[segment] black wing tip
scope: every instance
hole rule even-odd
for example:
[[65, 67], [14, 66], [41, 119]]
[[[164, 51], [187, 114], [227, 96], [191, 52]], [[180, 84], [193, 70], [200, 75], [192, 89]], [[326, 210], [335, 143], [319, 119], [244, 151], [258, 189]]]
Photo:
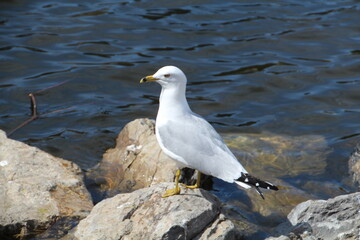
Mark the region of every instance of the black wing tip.
[[255, 187], [255, 188], [263, 198], [264, 198], [259, 188], [267, 189], [277, 191], [280, 189], [275, 185], [269, 182], [265, 181], [259, 179], [254, 177], [247, 173], [241, 173], [241, 177], [240, 177], [236, 180]]

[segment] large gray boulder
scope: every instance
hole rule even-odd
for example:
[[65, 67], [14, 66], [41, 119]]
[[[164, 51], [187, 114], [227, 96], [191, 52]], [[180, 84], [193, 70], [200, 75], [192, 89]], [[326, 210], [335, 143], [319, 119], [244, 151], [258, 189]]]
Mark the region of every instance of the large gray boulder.
[[5, 132], [0, 130], [0, 235], [0, 239], [9, 238], [19, 238], [30, 236], [35, 232], [39, 233], [63, 218], [69, 217], [74, 218], [83, 218], [89, 213], [93, 206], [91, 198], [84, 185], [81, 169], [75, 164], [66, 160], [55, 157], [27, 144], [7, 138]]
[[360, 238], [360, 192], [351, 194], [338, 196], [334, 198], [326, 200], [309, 200], [298, 205], [289, 213], [288, 218], [289, 222], [279, 227], [279, 232], [282, 232], [282, 236], [275, 238], [269, 238], [266, 240], [295, 239], [299, 240], [304, 239], [310, 240], [314, 239], [327, 240], [356, 240]]
[[63, 239], [91, 240], [140, 239], [224, 239], [232, 240], [236, 238], [236, 232], [233, 224], [221, 214], [220, 203], [216, 197], [206, 191], [199, 189], [193, 190], [183, 189], [183, 194], [173, 196], [166, 198], [161, 197], [165, 190], [174, 187], [174, 183], [160, 183], [148, 188], [137, 190], [131, 193], [119, 194], [111, 198], [102, 201], [94, 207], [89, 216], [82, 220], [72, 233]]
[[313, 235], [319, 238], [331, 240], [332, 239], [349, 239], [348, 236], [354, 236], [358, 240], [360, 227], [360, 216], [359, 212], [360, 208], [360, 193], [354, 193], [352, 194], [339, 196], [332, 199], [324, 200], [310, 200], [300, 204], [292, 210], [288, 216], [288, 218], [292, 225], [296, 225], [303, 222], [309, 223], [313, 231]]

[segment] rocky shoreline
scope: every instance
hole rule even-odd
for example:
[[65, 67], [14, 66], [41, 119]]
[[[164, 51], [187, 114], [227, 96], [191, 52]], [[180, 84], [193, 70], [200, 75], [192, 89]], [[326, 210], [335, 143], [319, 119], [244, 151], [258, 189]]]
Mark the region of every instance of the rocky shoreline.
[[[175, 166], [160, 149], [156, 142], [154, 132], [154, 121], [147, 119], [138, 119], [125, 126], [118, 137], [116, 147], [105, 152], [103, 160], [95, 172], [91, 172], [88, 176], [100, 185], [100, 189], [108, 197], [93, 206], [93, 202], [84, 182], [84, 174], [77, 165], [69, 161], [55, 157], [36, 148], [8, 138], [4, 132], [0, 130], [0, 200], [0, 239], [60, 239], [66, 240], [74, 239], [250, 239], [246, 233], [252, 227], [251, 223], [235, 223], [230, 220], [224, 206], [216, 196], [203, 189], [192, 190], [184, 189], [181, 195], [165, 198], [160, 197], [164, 190], [171, 187], [174, 176]], [[303, 201], [294, 207], [287, 216], [287, 220], [279, 225], [268, 240], [307, 239], [336, 239], [340, 240], [360, 238], [360, 192], [338, 196], [327, 200], [313, 200]], [[350, 171], [355, 183], [358, 182], [359, 171], [359, 155], [356, 150], [349, 161]], [[192, 171], [183, 176], [183, 181], [190, 182], [192, 178]], [[274, 196], [269, 195], [269, 200]]]

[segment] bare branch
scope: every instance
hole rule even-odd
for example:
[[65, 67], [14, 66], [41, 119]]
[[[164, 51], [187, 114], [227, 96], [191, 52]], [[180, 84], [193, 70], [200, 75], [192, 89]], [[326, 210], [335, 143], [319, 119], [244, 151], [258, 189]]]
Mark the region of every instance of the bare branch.
[[39, 117], [37, 116], [32, 116], [32, 117], [28, 119], [9, 132], [7, 135], [8, 137], [14, 133], [14, 132], [28, 124], [37, 118]]
[[35, 92], [29, 93], [30, 103], [31, 113], [31, 117], [19, 125], [8, 133], [8, 136], [12, 135], [14, 132], [23, 127], [42, 116], [49, 115], [47, 114], [55, 113], [66, 110], [72, 109], [77, 107], [78, 106], [73, 106], [56, 110], [49, 112], [41, 114], [38, 114], [37, 108], [37, 104], [36, 97], [35, 95], [45, 91], [62, 85], [69, 81], [69, 80], [65, 81], [64, 81], [52, 86], [39, 90]]
[[64, 81], [59, 83], [55, 85], [53, 85], [49, 87], [39, 90], [31, 94], [38, 94], [40, 93], [56, 87], [58, 87], [70, 81], [71, 80], [66, 80]]

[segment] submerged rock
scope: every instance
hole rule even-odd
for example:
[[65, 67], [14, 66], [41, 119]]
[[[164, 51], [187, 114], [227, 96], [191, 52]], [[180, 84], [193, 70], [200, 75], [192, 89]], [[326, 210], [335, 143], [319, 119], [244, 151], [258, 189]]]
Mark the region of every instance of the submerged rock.
[[63, 159], [57, 158], [34, 147], [28, 146], [27, 144], [7, 138], [5, 132], [0, 130], [0, 235], [0, 239], [13, 238], [20, 238], [31, 236], [36, 232], [37, 234], [47, 229], [58, 221], [65, 218], [84, 218], [90, 211], [93, 206], [91, 198], [84, 185], [81, 169], [73, 163]]
[[217, 239], [236, 239], [237, 234], [233, 224], [222, 215], [219, 200], [214, 196], [206, 191], [199, 189], [192, 190], [186, 189], [181, 189], [185, 193], [165, 198], [161, 197], [165, 190], [173, 187], [173, 183], [160, 183], [148, 188], [141, 189], [130, 193], [119, 194], [111, 198], [102, 201], [94, 207], [89, 216], [82, 220], [72, 233], [63, 238], [66, 239], [93, 240], [104, 239], [110, 240], [121, 239]]
[[296, 205], [309, 199], [317, 198], [316, 194], [319, 190], [324, 191], [324, 189], [334, 195], [343, 193], [338, 190], [338, 186], [320, 182], [317, 184], [307, 184], [312, 176], [322, 174], [325, 170], [327, 166], [326, 160], [330, 150], [324, 137], [315, 135], [293, 136], [281, 135], [269, 133], [247, 134], [226, 134], [223, 136], [225, 141], [242, 164], [251, 174], [261, 179], [277, 184], [280, 188], [278, 192], [268, 191], [264, 191], [265, 201], [259, 198], [253, 189], [247, 190], [246, 193], [249, 197], [250, 201], [245, 205], [242, 203], [243, 199], [239, 202], [232, 202], [231, 204], [238, 205], [241, 209], [237, 212], [251, 211], [251, 215], [255, 218], [267, 223], [260, 227], [267, 231], [270, 224], [273, 228], [285, 220], [288, 214]]
[[282, 236], [275, 238], [269, 238], [266, 240], [295, 239], [299, 240], [303, 239], [344, 240], [355, 240], [360, 238], [360, 216], [359, 212], [360, 206], [360, 192], [351, 194], [338, 196], [334, 198], [326, 200], [309, 200], [298, 205], [288, 214], [288, 222], [279, 226], [278, 231], [282, 233]]
[[318, 175], [324, 172], [327, 165], [326, 158], [330, 150], [324, 137], [316, 135], [293, 136], [279, 135], [268, 133], [263, 133], [259, 134], [228, 134], [223, 137], [225, 141], [245, 167], [253, 173], [259, 176], [274, 177], [280, 177], [284, 176], [291, 177], [298, 176], [302, 174], [312, 175]]
[[349, 172], [352, 177], [353, 182], [357, 185], [360, 186], [360, 144], [358, 144], [350, 157], [349, 162]]

